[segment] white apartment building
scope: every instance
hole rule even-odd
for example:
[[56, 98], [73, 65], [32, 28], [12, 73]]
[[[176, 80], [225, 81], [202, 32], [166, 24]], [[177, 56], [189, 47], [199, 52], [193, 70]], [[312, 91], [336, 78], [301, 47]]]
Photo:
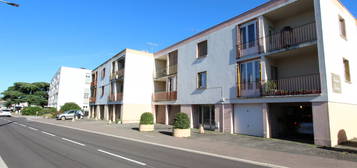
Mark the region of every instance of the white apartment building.
[[89, 117], [97, 119], [115, 121], [113, 122], [120, 121], [123, 123], [138, 123], [140, 119], [141, 114], [145, 112], [152, 112], [153, 75], [154, 65], [154, 59], [152, 54], [150, 53], [128, 49], [123, 50], [96, 68], [92, 72], [92, 79], [90, 105], [91, 111]]
[[273, 0], [186, 39], [155, 53], [154, 92], [153, 100], [156, 123], [172, 124], [175, 114], [179, 112], [186, 112], [190, 117], [192, 127], [198, 127], [202, 124], [206, 129], [271, 138], [279, 138], [309, 142], [325, 146], [334, 146], [341, 142], [357, 137], [357, 100], [355, 95], [357, 91], [357, 61], [355, 50], [357, 43], [357, 25], [356, 20], [346, 8], [337, 0]]
[[65, 103], [72, 102], [77, 104], [85, 111], [89, 111], [89, 100], [90, 92], [91, 74], [91, 70], [82, 68], [77, 68], [63, 67], [62, 65], [51, 80], [50, 84], [48, 104], [49, 107], [55, 107], [58, 111]]

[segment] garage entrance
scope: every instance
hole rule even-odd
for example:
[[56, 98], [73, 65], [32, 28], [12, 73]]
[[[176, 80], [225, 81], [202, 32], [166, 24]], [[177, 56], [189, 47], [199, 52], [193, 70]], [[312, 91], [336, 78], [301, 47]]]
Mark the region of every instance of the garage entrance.
[[235, 133], [248, 135], [257, 136], [264, 136], [263, 120], [262, 105], [263, 104], [236, 104], [234, 107], [234, 117]]
[[314, 143], [313, 119], [312, 112], [312, 103], [273, 103], [269, 105], [269, 119], [271, 131], [271, 137], [274, 138], [284, 139], [288, 140], [301, 142], [306, 143]]

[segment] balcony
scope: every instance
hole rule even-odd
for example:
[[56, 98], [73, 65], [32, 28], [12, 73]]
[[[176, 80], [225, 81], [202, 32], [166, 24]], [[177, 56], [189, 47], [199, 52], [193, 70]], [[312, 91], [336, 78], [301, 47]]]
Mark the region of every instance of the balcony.
[[281, 79], [275, 80], [270, 80], [258, 82], [250, 82], [242, 83], [239, 87], [239, 97], [249, 97], [272, 96], [289, 96], [304, 95], [321, 94], [320, 74], [312, 74], [310, 75], [305, 75], [288, 78]]
[[96, 97], [90, 97], [89, 100], [90, 103], [95, 103], [96, 101]]
[[[165, 77], [171, 75], [176, 74], [177, 72], [177, 65], [172, 65], [170, 66], [167, 67], [169, 68], [164, 67], [166, 68], [161, 68], [156, 70], [155, 77], [156, 79], [159, 78]], [[168, 72], [167, 70], [168, 69]]]
[[117, 102], [122, 101], [123, 97], [123, 93], [115, 93], [117, 94], [111, 93], [108, 97], [108, 101], [111, 102]]
[[110, 80], [118, 80], [123, 78], [124, 76], [124, 69], [121, 69], [117, 71], [111, 73]]
[[177, 92], [175, 91], [173, 92], [158, 92], [154, 93], [154, 101], [173, 101], [177, 99]]
[[[251, 41], [245, 43], [241, 43], [237, 45], [237, 58], [245, 56], [255, 55], [264, 53], [268, 53], [278, 51], [283, 49], [287, 49], [295, 47], [299, 47], [300, 44], [316, 41], [317, 40], [316, 29], [316, 22], [311, 23], [292, 28], [293, 27], [284, 27], [282, 31], [274, 33], [271, 35], [264, 37]], [[265, 48], [264, 46], [265, 43]]]
[[97, 85], [97, 81], [92, 81], [91, 83], [91, 87], [96, 87]]

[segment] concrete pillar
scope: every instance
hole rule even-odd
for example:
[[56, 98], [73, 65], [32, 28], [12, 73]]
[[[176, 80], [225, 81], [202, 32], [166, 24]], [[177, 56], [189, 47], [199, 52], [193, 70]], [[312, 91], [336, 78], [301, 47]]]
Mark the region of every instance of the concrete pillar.
[[219, 132], [223, 131], [221, 130], [222, 126], [221, 127], [222, 121], [221, 115], [222, 113], [222, 106], [223, 108], [222, 104], [217, 104], [214, 106], [215, 124], [216, 122], [217, 131], [221, 131]]
[[267, 103], [264, 103], [263, 106], [262, 110], [263, 114], [263, 121], [264, 137], [267, 138], [271, 138], [271, 130], [270, 126], [269, 113], [269, 107]]
[[96, 114], [96, 118], [94, 119], [99, 120], [100, 118], [100, 106], [102, 105], [97, 105]]
[[314, 141], [315, 145], [328, 146], [330, 147], [332, 144], [331, 145], [330, 125], [329, 114], [328, 107], [328, 103], [326, 102], [314, 102], [316, 103], [312, 103], [313, 122], [314, 134]]
[[90, 119], [91, 118], [92, 106], [90, 104], [89, 109], [89, 110], [87, 118]]
[[168, 117], [169, 113], [169, 111], [168, 107], [169, 109], [168, 105], [165, 105], [165, 124], [168, 125], [169, 125], [169, 115]]
[[156, 123], [156, 106], [154, 105], [152, 105], [152, 113], [154, 117], [154, 123]]
[[233, 121], [233, 105], [231, 104], [224, 104], [222, 108], [223, 109], [222, 114], [222, 128], [223, 132], [225, 132], [233, 134], [233, 126], [234, 128]]
[[180, 111], [187, 114], [190, 120], [190, 127], [193, 128], [193, 118], [192, 109], [192, 105], [181, 105], [180, 107]]
[[112, 117], [112, 121], [115, 122], [116, 120], [116, 104], [115, 104], [113, 105], [112, 106], [112, 115], [113, 113]]
[[108, 106], [110, 105], [104, 105], [104, 120], [109, 121], [109, 107]]

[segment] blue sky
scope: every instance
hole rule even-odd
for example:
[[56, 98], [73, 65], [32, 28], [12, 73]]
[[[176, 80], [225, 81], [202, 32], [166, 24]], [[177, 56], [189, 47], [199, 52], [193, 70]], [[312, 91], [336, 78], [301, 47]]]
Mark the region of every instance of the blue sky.
[[[141, 50], [150, 50], [150, 43], [159, 44], [153, 49], [156, 51], [183, 39], [268, 1], [269, 0], [125, 0], [7, 0], [21, 4], [21, 7], [17, 8], [6, 5], [0, 3], [0, 14], [1, 18], [0, 27], [0, 93], [16, 81], [32, 82], [39, 81], [49, 81], [60, 66], [94, 68], [124, 48], [131, 48]], [[357, 17], [357, 0], [342, 0], [352, 13]]]

